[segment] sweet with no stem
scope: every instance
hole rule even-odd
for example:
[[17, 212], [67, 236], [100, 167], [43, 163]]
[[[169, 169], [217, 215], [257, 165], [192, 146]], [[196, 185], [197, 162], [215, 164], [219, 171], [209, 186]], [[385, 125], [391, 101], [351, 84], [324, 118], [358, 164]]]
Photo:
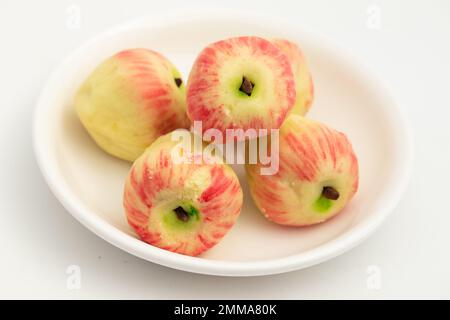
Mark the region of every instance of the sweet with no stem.
[[296, 85], [296, 101], [291, 111], [291, 114], [305, 115], [309, 110], [313, 101], [314, 95], [314, 88], [312, 78], [302, 50], [293, 42], [283, 39], [275, 39], [271, 41], [285, 53], [291, 62], [293, 72]]
[[167, 59], [158, 53], [145, 49], [129, 49], [116, 54], [100, 64], [82, 85], [78, 91], [75, 100], [75, 106], [79, 117], [84, 126], [95, 141], [103, 150], [112, 155], [125, 160], [134, 161], [156, 138], [177, 128], [186, 128], [190, 125], [186, 114], [185, 95], [185, 88], [179, 72]]
[[196, 164], [195, 161], [174, 161], [173, 153], [180, 152], [180, 156], [193, 159], [187, 150], [173, 152], [177, 145], [177, 141], [172, 141], [170, 133], [157, 139], [135, 162], [126, 180], [124, 195], [124, 207], [128, 221], [142, 240], [157, 247], [182, 254], [194, 256], [203, 252], [218, 243], [227, 232], [234, 224], [239, 215], [243, 200], [243, 194], [237, 177], [231, 168], [218, 158], [205, 163]]
[[279, 148], [279, 171], [274, 175], [260, 175], [260, 164], [246, 165], [246, 171], [251, 194], [256, 205], [267, 219], [279, 224], [293, 226], [305, 226], [319, 223], [331, 218], [343, 209], [357, 191], [358, 185], [358, 162], [349, 141], [345, 135], [321, 123], [307, 119], [297, 115], [290, 115], [280, 129]]
[[188, 80], [187, 91], [187, 109], [189, 118], [193, 121], [197, 120], [203, 122], [203, 130], [214, 128], [220, 130], [224, 133], [226, 129], [266, 129], [279, 128], [294, 104], [296, 96], [294, 77], [289, 59], [279, 48], [267, 40], [257, 37], [238, 37], [217, 42], [210, 45], [201, 52], [195, 61]]

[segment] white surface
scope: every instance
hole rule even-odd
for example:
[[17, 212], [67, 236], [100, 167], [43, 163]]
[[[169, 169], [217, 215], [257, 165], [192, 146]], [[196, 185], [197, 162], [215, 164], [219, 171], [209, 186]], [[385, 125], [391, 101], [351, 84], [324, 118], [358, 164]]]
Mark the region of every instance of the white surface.
[[[113, 244], [144, 259], [178, 269], [214, 275], [242, 276], [273, 274], [299, 269], [330, 259], [353, 247], [365, 239], [382, 223], [399, 201], [411, 173], [411, 137], [403, 114], [378, 78], [347, 51], [335, 46], [331, 40], [303, 30], [293, 30], [293, 26], [277, 21], [247, 16], [209, 13], [185, 17], [163, 17], [127, 23], [97, 37], [72, 54], [55, 72], [43, 90], [36, 107], [33, 135], [38, 162], [54, 194], [77, 219], [98, 235]], [[244, 206], [236, 225], [220, 243], [200, 257], [188, 257], [168, 252], [148, 245], [139, 240], [126, 221], [122, 203], [123, 185], [131, 164], [109, 156], [103, 152], [86, 133], [75, 113], [72, 105], [76, 90], [97, 64], [114, 53], [128, 48], [147, 47], [169, 55], [179, 68], [186, 79], [195, 57], [205, 45], [213, 41], [239, 35], [244, 26], [248, 33], [269, 38], [286, 38], [302, 44], [302, 49], [308, 57], [309, 66], [314, 78], [316, 97], [310, 117], [324, 121], [348, 135], [358, 156], [360, 181], [358, 192], [343, 212], [329, 222], [309, 228], [284, 228], [266, 221], [254, 205], [248, 190], [243, 165], [235, 166], [244, 192]], [[175, 38], [182, 31], [187, 34], [182, 41], [166, 41]]]
[[[448, 41], [450, 30], [450, 4], [445, 1], [424, 2], [347, 1], [345, 5], [332, 2], [304, 3], [274, 6], [272, 1], [260, 1], [256, 4], [235, 2], [234, 9], [277, 15], [324, 33], [351, 50], [376, 69], [390, 85], [399, 102], [406, 108], [412, 122], [415, 135], [416, 155], [414, 175], [406, 195], [394, 213], [374, 236], [352, 251], [328, 262], [305, 270], [274, 276], [239, 279], [195, 275], [158, 266], [136, 258], [108, 244], [83, 227], [64, 210], [50, 193], [37, 168], [31, 147], [31, 117], [37, 95], [50, 72], [65, 55], [87, 39], [110, 26], [145, 13], [157, 14], [165, 10], [199, 10], [213, 7], [211, 3], [188, 4], [184, 1], [150, 4], [146, 1], [96, 2], [78, 1], [63, 3], [21, 3], [17, 1], [3, 1], [0, 5], [2, 52], [0, 63], [2, 92], [0, 138], [4, 150], [0, 168], [2, 179], [0, 210], [3, 219], [0, 228], [0, 240], [2, 244], [0, 271], [0, 297], [107, 298], [424, 298], [450, 298], [450, 260], [448, 246], [450, 242], [450, 212], [447, 201], [447, 182], [450, 177], [450, 130], [449, 121], [450, 45]], [[67, 290], [65, 269], [73, 263], [81, 267], [81, 289]], [[77, 4], [81, 10], [81, 29], [66, 28], [70, 4]], [[368, 8], [375, 3], [381, 11], [381, 29], [367, 28]], [[375, 272], [380, 271], [380, 289], [373, 290]]]

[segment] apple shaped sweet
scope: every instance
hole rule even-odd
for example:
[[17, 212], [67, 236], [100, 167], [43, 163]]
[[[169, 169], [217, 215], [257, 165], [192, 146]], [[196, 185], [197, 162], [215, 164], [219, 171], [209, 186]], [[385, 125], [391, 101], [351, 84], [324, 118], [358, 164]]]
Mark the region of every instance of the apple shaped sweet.
[[[195, 256], [216, 245], [234, 224], [238, 217], [243, 203], [243, 194], [237, 177], [231, 168], [227, 165], [217, 156], [212, 156], [206, 161], [193, 161], [197, 158], [191, 148], [180, 147], [173, 134], [169, 133], [158, 138], [134, 163], [126, 181], [123, 202], [128, 222], [142, 240], [157, 247], [181, 254]], [[193, 140], [194, 135], [185, 130], [177, 130], [173, 132], [184, 132]]]
[[193, 121], [202, 121], [203, 131], [212, 128], [222, 131], [225, 135], [226, 129], [264, 129], [279, 128], [294, 104], [296, 96], [294, 77], [289, 59], [279, 48], [269, 41], [258, 37], [238, 37], [217, 42], [209, 45], [200, 53], [195, 62], [190, 73], [187, 86], [187, 109], [188, 117]]
[[350, 142], [345, 135], [321, 123], [296, 115], [289, 115], [279, 131], [279, 169], [274, 175], [262, 175], [260, 162], [245, 165], [250, 191], [256, 205], [266, 218], [276, 223], [291, 226], [305, 226], [319, 223], [331, 218], [343, 209], [357, 191], [358, 185], [358, 162]]
[[314, 93], [314, 88], [312, 78], [302, 50], [293, 42], [283, 39], [274, 39], [272, 42], [285, 53], [291, 62], [293, 72], [296, 85], [296, 101], [291, 111], [291, 114], [305, 115], [308, 112], [313, 101]]
[[82, 123], [96, 143], [106, 152], [123, 160], [134, 161], [158, 137], [175, 129], [189, 127], [189, 121], [186, 114], [185, 89], [179, 72], [167, 59], [158, 53], [147, 49], [129, 49], [116, 54], [100, 64], [80, 87], [75, 98], [76, 111]]

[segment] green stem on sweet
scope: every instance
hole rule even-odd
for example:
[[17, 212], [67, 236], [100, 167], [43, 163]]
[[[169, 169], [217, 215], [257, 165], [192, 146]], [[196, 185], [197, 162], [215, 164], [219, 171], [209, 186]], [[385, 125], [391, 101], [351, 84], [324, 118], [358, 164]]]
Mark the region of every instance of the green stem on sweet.
[[322, 195], [326, 198], [332, 200], [336, 200], [338, 199], [340, 195], [338, 191], [334, 188], [330, 186], [325, 186], [324, 188], [323, 186]]
[[169, 230], [189, 230], [196, 227], [200, 221], [200, 213], [192, 204], [183, 202], [184, 203], [178, 203], [177, 207], [173, 207], [163, 215], [163, 222], [168, 229]]
[[316, 211], [322, 213], [326, 213], [333, 205], [334, 201], [338, 199], [340, 196], [339, 192], [334, 188], [329, 186], [325, 186], [324, 188], [323, 186], [322, 192], [320, 196], [315, 202], [313, 206]]
[[175, 214], [178, 219], [179, 220], [183, 222], [187, 222], [192, 218], [196, 218], [194, 219], [198, 220], [199, 213], [197, 209], [191, 205], [190, 205], [188, 210], [181, 206], [179, 206], [174, 209], [173, 210]]
[[239, 90], [244, 93], [248, 95], [249, 96], [251, 96], [254, 86], [254, 83], [249, 80], [244, 76], [242, 82], [242, 83]]
[[189, 213], [184, 210], [180, 205], [179, 207], [175, 208], [174, 211], [177, 217], [180, 221], [187, 222], [189, 219]]
[[178, 88], [182, 85], [182, 79], [180, 78], [174, 78], [175, 84], [176, 84]]

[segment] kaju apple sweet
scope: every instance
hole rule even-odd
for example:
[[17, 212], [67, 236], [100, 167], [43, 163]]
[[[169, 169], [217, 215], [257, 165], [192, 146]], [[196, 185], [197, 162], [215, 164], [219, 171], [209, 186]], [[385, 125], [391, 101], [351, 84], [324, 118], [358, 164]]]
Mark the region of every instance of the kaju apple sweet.
[[[209, 159], [202, 161], [192, 161], [196, 157], [191, 148], [179, 148], [179, 144], [170, 133], [157, 139], [134, 163], [126, 181], [123, 202], [128, 222], [142, 240], [157, 247], [181, 254], [195, 256], [216, 245], [234, 224], [238, 217], [243, 203], [243, 194], [237, 177], [231, 168], [227, 165], [217, 156], [211, 155]], [[186, 132], [189, 136], [193, 140], [193, 134]]]
[[185, 88], [180, 74], [173, 64], [159, 53], [145, 49], [130, 49], [119, 52], [99, 65], [81, 86], [76, 95], [75, 100], [76, 111], [82, 123], [94, 140], [103, 150], [112, 155], [125, 160], [133, 161], [158, 137], [178, 128], [186, 128], [190, 125], [186, 114], [185, 93]]
[[290, 60], [294, 76], [296, 88], [296, 101], [291, 111], [291, 114], [305, 115], [309, 110], [313, 101], [314, 95], [314, 87], [313, 82], [304, 54], [298, 45], [291, 41], [284, 39], [275, 39], [271, 41], [285, 53]]
[[202, 121], [203, 130], [214, 128], [225, 133], [226, 129], [264, 129], [279, 128], [294, 104], [296, 96], [294, 77], [289, 59], [279, 48], [269, 41], [258, 37], [236, 37], [211, 44], [202, 51], [197, 58], [190, 73], [187, 86], [187, 111], [189, 118], [193, 121]]
[[279, 130], [279, 170], [274, 175], [261, 175], [261, 167], [259, 163], [246, 165], [246, 171], [250, 191], [256, 205], [266, 218], [276, 223], [291, 226], [304, 226], [316, 224], [327, 220], [334, 216], [342, 210], [354, 195], [358, 187], [358, 161], [350, 143], [345, 135], [321, 123], [296, 115], [290, 115]]

